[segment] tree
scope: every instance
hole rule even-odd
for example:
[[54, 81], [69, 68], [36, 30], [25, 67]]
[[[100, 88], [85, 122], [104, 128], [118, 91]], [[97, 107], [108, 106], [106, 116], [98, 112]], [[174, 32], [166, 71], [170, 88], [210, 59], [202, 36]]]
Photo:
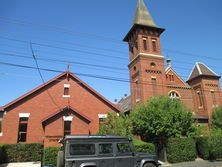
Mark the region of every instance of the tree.
[[212, 128], [217, 129], [222, 129], [222, 106], [217, 108], [216, 107], [213, 111], [212, 116]]
[[152, 139], [157, 138], [166, 138], [173, 137], [188, 136], [194, 129], [192, 125], [193, 121], [192, 114], [179, 100], [173, 100], [168, 97], [164, 96], [159, 96], [161, 97], [154, 97], [152, 98], [144, 104], [140, 105], [133, 110], [132, 114], [132, 118], [133, 132], [138, 135], [142, 136], [144, 138], [148, 139], [148, 138]]
[[100, 126], [99, 134], [106, 135], [112, 135], [125, 136], [132, 137], [132, 128], [131, 121], [129, 117], [130, 116], [126, 116], [123, 114], [118, 115], [113, 113], [109, 113], [107, 118], [105, 122]]
[[159, 96], [152, 98], [148, 101], [136, 107], [133, 111], [131, 116], [132, 118], [132, 123], [133, 133], [142, 137], [144, 140], [149, 141], [156, 143], [158, 153], [160, 157], [163, 161], [166, 161], [166, 152], [165, 148], [166, 142], [168, 138], [173, 137], [189, 136], [194, 130], [192, 123], [193, 123], [192, 113], [183, 105], [181, 101], [175, 99], [173, 100], [166, 96]]

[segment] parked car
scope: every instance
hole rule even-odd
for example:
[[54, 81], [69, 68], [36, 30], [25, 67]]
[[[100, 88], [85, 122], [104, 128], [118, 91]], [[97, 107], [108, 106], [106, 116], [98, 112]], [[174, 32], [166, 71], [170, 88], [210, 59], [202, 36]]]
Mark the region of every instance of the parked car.
[[158, 162], [157, 156], [145, 153], [139, 153], [135, 152], [132, 142], [130, 138], [115, 136], [66, 136], [62, 141], [64, 147], [64, 151], [59, 151], [57, 159], [57, 167], [156, 167], [160, 165]]

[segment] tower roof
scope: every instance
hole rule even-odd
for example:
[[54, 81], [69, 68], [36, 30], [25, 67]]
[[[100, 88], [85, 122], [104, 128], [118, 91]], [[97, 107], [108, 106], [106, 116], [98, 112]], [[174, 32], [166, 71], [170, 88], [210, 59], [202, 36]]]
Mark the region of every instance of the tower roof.
[[200, 76], [210, 76], [219, 78], [221, 77], [217, 74], [207, 66], [205, 64], [197, 62], [194, 67], [188, 79], [188, 81], [189, 81]]
[[133, 23], [135, 26], [135, 24], [147, 26], [156, 27], [158, 28], [158, 26], [157, 26], [152, 18], [152, 17], [149, 12], [143, 0], [138, 0], [138, 3], [134, 19]]

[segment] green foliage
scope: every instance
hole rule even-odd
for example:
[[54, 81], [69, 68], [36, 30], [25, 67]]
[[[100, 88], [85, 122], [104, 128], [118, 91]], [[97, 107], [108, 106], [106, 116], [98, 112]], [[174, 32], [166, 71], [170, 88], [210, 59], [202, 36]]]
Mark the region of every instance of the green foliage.
[[132, 115], [132, 122], [133, 130], [134, 134], [142, 136], [144, 138], [149, 138], [153, 139], [158, 138], [167, 138], [172, 137], [189, 136], [190, 133], [194, 131], [194, 129], [192, 125], [193, 121], [192, 114], [179, 100], [173, 100], [168, 97], [164, 96], [159, 96], [161, 97], [154, 97], [152, 98], [144, 104], [140, 105], [133, 110]]
[[120, 114], [118, 117], [117, 115], [113, 113], [109, 113], [107, 118], [105, 122], [100, 126], [99, 134], [104, 135], [114, 135], [125, 136], [132, 137], [132, 128], [131, 121], [129, 116], [124, 116], [126, 115]]
[[151, 143], [144, 142], [140, 140], [136, 139], [134, 139], [133, 142], [135, 149], [136, 152], [140, 152], [151, 153], [155, 153], [155, 145]]
[[34, 144], [15, 144], [9, 145], [9, 144], [1, 146], [2, 153], [1, 157], [2, 159], [1, 161], [5, 163], [10, 162], [27, 162], [40, 161], [41, 159], [41, 158], [43, 147], [41, 144], [37, 143], [32, 143]]
[[203, 158], [204, 160], [208, 160], [210, 155], [208, 143], [208, 137], [198, 137], [196, 140], [196, 144], [197, 152], [200, 158]]
[[221, 107], [215, 108], [212, 114], [212, 128], [218, 129], [216, 128], [222, 129], [222, 105]]
[[48, 147], [44, 149], [44, 164], [47, 165], [52, 165], [56, 166], [57, 162], [57, 155], [58, 151], [62, 148], [58, 147]]
[[222, 158], [222, 130], [215, 130], [211, 133], [213, 134], [209, 137], [208, 142], [209, 150], [210, 154], [209, 158], [210, 160], [214, 160]]
[[197, 139], [197, 150], [200, 157], [204, 159], [211, 160], [216, 160], [222, 158], [222, 131], [220, 130], [213, 130], [210, 135], [211, 136], [205, 137], [201, 137]]
[[3, 145], [0, 145], [0, 165], [2, 163], [3, 159]]
[[209, 136], [210, 134], [210, 130], [208, 126], [199, 126], [195, 125], [194, 128], [195, 129], [193, 137], [198, 138], [204, 136]]
[[188, 161], [194, 161], [196, 158], [197, 157], [195, 143], [194, 139], [190, 138], [170, 138], [167, 143], [167, 158], [169, 162], [174, 163]]

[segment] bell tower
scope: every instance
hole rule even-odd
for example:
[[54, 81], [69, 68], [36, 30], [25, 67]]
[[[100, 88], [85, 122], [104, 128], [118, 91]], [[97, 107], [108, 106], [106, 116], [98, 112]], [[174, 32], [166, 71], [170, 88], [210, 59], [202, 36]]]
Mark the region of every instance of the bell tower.
[[128, 43], [129, 47], [129, 58], [130, 62], [128, 66], [130, 74], [130, 78], [131, 102], [133, 108], [137, 103], [146, 101], [153, 96], [162, 95], [166, 94], [166, 90], [165, 86], [166, 82], [165, 75], [164, 62], [164, 58], [162, 54], [160, 43], [160, 36], [164, 31], [166, 29], [161, 28], [156, 25], [149, 12], [143, 0], [138, 0], [138, 3], [132, 27], [123, 40]]

